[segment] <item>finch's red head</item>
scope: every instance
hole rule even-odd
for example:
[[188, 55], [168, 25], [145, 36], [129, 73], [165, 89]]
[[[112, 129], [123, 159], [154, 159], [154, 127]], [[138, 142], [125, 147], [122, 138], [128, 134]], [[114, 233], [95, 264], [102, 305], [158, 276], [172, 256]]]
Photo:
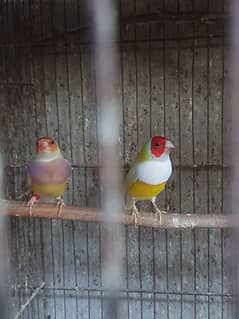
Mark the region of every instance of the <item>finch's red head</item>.
[[36, 153], [39, 154], [41, 152], [51, 152], [53, 153], [58, 151], [58, 146], [54, 140], [50, 137], [40, 137], [42, 138], [38, 138], [36, 144]]
[[155, 136], [151, 138], [151, 143], [150, 147], [152, 155], [155, 157], [159, 157], [164, 153], [168, 153], [175, 148], [171, 141], [164, 137], [160, 136]]

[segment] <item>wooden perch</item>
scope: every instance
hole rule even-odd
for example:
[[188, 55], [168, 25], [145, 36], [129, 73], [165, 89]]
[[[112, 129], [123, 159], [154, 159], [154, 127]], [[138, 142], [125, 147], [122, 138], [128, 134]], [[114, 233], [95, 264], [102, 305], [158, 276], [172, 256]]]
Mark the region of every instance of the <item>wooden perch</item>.
[[[153, 213], [140, 212], [138, 223], [139, 226], [168, 229], [169, 228], [187, 228], [191, 229], [196, 228], [230, 228], [235, 225], [235, 221], [229, 216], [221, 214], [186, 214], [188, 213], [176, 214], [168, 213], [162, 214], [161, 225]], [[57, 207], [53, 204], [37, 203], [33, 209], [33, 217], [48, 218], [58, 218], [68, 220], [78, 220], [84, 222], [94, 222], [99, 223], [103, 222], [104, 218], [103, 214], [98, 211], [100, 210], [93, 208], [82, 208], [74, 206], [65, 206], [60, 217], [57, 216]], [[29, 216], [29, 211], [26, 206], [26, 202], [1, 200], [0, 203], [0, 212], [2, 215], [15, 216]], [[127, 225], [133, 225], [133, 219], [129, 213], [125, 212], [121, 215], [121, 223]]]

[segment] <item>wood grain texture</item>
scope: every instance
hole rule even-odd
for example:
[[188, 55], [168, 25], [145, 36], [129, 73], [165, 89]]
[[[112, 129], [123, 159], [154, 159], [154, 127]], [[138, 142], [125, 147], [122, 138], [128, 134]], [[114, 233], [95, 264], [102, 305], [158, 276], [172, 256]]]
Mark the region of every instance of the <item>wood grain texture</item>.
[[[158, 199], [159, 208], [169, 211], [161, 228], [151, 214], [152, 207], [146, 202], [140, 204], [142, 213], [139, 230], [132, 226], [132, 218], [123, 213], [124, 241], [122, 248], [124, 271], [122, 284], [124, 288], [139, 288], [164, 290], [169, 292], [164, 294], [135, 292], [122, 292], [122, 318], [194, 318], [231, 318], [232, 301], [231, 297], [182, 295], [171, 295], [170, 291], [205, 291], [209, 289], [227, 293], [231, 293], [231, 271], [230, 256], [231, 230], [230, 212], [230, 172], [222, 170], [222, 165], [229, 165], [230, 117], [224, 117], [230, 101], [230, 92], [224, 85], [229, 81], [221, 39], [195, 39], [200, 35], [206, 38], [208, 33], [224, 32], [222, 25], [218, 21], [211, 26], [197, 22], [177, 25], [173, 20], [168, 19], [164, 23], [150, 19], [123, 23], [120, 28], [121, 46], [117, 56], [121, 71], [116, 84], [121, 115], [120, 150], [119, 154], [124, 172], [144, 142], [151, 134], [168, 135], [177, 146], [173, 156], [174, 172], [167, 189]], [[0, 144], [8, 165], [6, 172], [5, 193], [7, 199], [15, 199], [27, 190], [24, 166], [34, 153], [35, 137], [48, 134], [57, 139], [65, 155], [74, 165], [65, 200], [67, 205], [61, 220], [57, 220], [55, 206], [36, 205], [34, 218], [28, 218], [25, 203], [14, 205], [13, 213], [23, 213], [26, 218], [10, 217], [11, 283], [27, 285], [24, 289], [15, 289], [11, 300], [13, 311], [17, 310], [30, 294], [30, 285], [39, 286], [42, 281], [61, 290], [43, 290], [22, 317], [27, 318], [104, 318], [103, 291], [97, 290], [101, 285], [101, 254], [103, 243], [99, 221], [100, 194], [97, 125], [97, 98], [95, 90], [95, 65], [98, 61], [89, 43], [92, 39], [90, 29], [59, 37], [64, 31], [89, 22], [86, 2], [81, 0], [57, 1], [29, 1], [9, 1], [5, 3], [0, 28], [2, 35], [0, 51], [0, 121], [1, 127]], [[138, 15], [153, 14], [165, 9], [177, 12], [222, 12], [222, 2], [203, 0], [176, 0], [164, 1], [122, 0], [118, 2], [122, 17]], [[196, 220], [196, 227], [209, 226], [215, 227], [215, 219], [224, 230], [206, 229], [164, 229], [173, 225], [186, 226]], [[96, 291], [69, 292], [63, 288], [92, 286]], [[198, 169], [180, 169], [181, 166], [192, 166]], [[188, 39], [175, 41], [179, 37]], [[45, 45], [36, 46], [37, 41]]]

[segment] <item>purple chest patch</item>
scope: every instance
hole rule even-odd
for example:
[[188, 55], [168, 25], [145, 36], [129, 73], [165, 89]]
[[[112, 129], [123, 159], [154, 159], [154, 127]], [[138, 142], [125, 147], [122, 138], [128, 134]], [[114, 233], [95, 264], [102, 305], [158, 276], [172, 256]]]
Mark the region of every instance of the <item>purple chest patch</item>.
[[31, 178], [32, 182], [40, 184], [58, 184], [63, 182], [67, 180], [69, 177], [71, 173], [71, 167], [68, 161], [62, 158], [47, 162], [40, 162], [34, 161], [29, 164], [28, 169], [28, 173]]

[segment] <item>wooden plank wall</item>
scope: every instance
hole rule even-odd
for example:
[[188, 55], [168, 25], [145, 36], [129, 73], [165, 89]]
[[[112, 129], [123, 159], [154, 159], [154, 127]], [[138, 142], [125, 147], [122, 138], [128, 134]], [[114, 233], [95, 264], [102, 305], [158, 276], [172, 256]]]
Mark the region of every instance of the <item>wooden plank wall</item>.
[[[229, 213], [230, 209], [224, 199], [224, 190], [228, 192], [228, 174], [223, 174], [222, 165], [229, 163], [223, 147], [224, 132], [228, 135], [229, 119], [223, 116], [229, 99], [225, 81], [229, 81], [223, 39], [210, 40], [198, 38], [199, 35], [224, 32], [222, 25], [182, 24], [153, 22], [121, 26], [119, 34], [122, 43], [119, 47], [118, 57], [120, 73], [116, 83], [121, 109], [121, 147], [122, 169], [130, 163], [141, 146], [151, 135], [157, 134], [169, 136], [177, 148], [172, 156], [175, 167], [167, 189], [160, 197], [158, 202], [161, 207], [173, 212], [218, 213]], [[66, 157], [73, 163], [74, 167], [65, 199], [67, 203], [82, 206], [98, 207], [100, 203], [100, 189], [98, 171], [97, 112], [97, 97], [95, 91], [95, 64], [97, 60], [92, 48], [89, 30], [63, 37], [58, 35], [89, 21], [85, 2], [76, 0], [60, 1], [47, 0], [19, 1], [1, 0], [1, 8], [5, 14], [1, 24], [3, 39], [0, 48], [0, 101], [1, 145], [6, 161], [6, 198], [20, 198], [27, 188], [25, 166], [34, 153], [35, 137], [48, 134], [56, 138]], [[188, 318], [232, 318], [232, 298], [220, 294], [231, 293], [230, 264], [230, 231], [213, 230], [181, 231], [155, 230], [125, 226], [123, 233], [123, 269], [121, 314], [123, 319]], [[11, 274], [10, 278], [11, 294], [10, 309], [14, 315], [32, 291], [44, 281], [47, 286], [20, 318], [75, 318], [96, 319], [105, 317], [101, 286], [101, 256], [102, 246], [100, 225], [67, 221], [11, 218], [9, 222], [9, 237]], [[121, 16], [152, 13], [162, 10], [178, 12], [224, 12], [223, 1], [193, 0], [120, 0], [117, 5]], [[151, 210], [150, 204], [144, 203], [139, 207]], [[208, 297], [207, 292], [213, 292], [218, 295]], [[185, 40], [174, 40], [179, 36]], [[93, 290], [80, 290], [87, 287]]]

